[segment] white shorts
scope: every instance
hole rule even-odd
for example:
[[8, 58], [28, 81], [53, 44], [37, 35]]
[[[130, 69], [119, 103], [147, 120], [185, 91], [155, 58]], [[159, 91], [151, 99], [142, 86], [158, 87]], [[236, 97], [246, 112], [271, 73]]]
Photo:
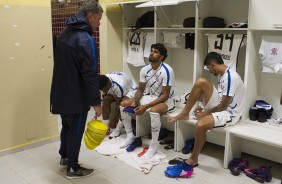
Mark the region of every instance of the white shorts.
[[[149, 95], [144, 95], [141, 99], [140, 101], [141, 105], [144, 105], [149, 103], [157, 99], [158, 97], [159, 96]], [[172, 111], [175, 107], [175, 100], [172, 98], [168, 98], [168, 99], [165, 103], [167, 104], [168, 108], [167, 112]], [[151, 108], [150, 108], [146, 111], [150, 111]]]
[[130, 89], [129, 92], [124, 96], [127, 96], [129, 98], [134, 98], [134, 96], [137, 91], [137, 89]]
[[[239, 120], [239, 117], [235, 117], [230, 113], [227, 111], [223, 111], [219, 112], [216, 112], [212, 113], [214, 120], [214, 128], [221, 127], [227, 127], [231, 125], [235, 125]], [[220, 101], [217, 89], [213, 86], [213, 92], [211, 97], [207, 104], [205, 105], [204, 109], [207, 110], [208, 110], [216, 106], [220, 103]]]

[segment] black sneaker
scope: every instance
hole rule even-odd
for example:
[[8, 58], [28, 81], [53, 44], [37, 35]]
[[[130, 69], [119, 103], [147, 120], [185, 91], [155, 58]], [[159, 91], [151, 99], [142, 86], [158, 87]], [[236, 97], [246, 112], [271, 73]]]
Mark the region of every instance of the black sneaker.
[[258, 119], [258, 113], [259, 113], [257, 108], [255, 107], [251, 107], [249, 111], [249, 114], [250, 120], [255, 121], [259, 120]]
[[66, 178], [69, 179], [77, 178], [81, 178], [93, 175], [95, 171], [94, 169], [88, 169], [80, 166], [78, 170], [77, 171], [73, 171], [72, 169], [69, 171], [67, 171]]
[[260, 109], [258, 113], [258, 122], [261, 122], [262, 123], [267, 121], [267, 115], [266, 110], [264, 110]]
[[68, 162], [68, 158], [61, 158], [60, 162], [60, 166], [64, 166], [62, 167], [67, 166]]

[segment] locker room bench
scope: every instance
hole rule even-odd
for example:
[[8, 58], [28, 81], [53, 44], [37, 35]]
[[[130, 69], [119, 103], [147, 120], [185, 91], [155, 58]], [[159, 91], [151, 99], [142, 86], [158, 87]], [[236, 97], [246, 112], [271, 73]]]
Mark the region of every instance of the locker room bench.
[[[207, 141], [216, 144], [220, 145], [225, 147], [223, 162], [223, 167], [227, 168], [229, 162], [232, 158], [236, 157], [240, 157], [242, 151], [253, 155], [271, 160], [277, 162], [282, 163], [282, 127], [268, 126], [262, 126], [258, 123], [252, 123], [248, 121], [244, 122], [240, 121], [234, 126], [223, 128], [216, 128], [211, 130], [207, 132]], [[171, 113], [166, 114], [161, 117], [162, 126], [174, 132], [174, 151], [181, 151], [185, 144], [185, 140], [190, 139], [194, 137], [194, 127], [197, 122], [196, 120], [180, 120], [175, 123], [168, 123], [166, 118], [176, 116], [183, 109], [178, 107]], [[141, 136], [148, 135], [151, 131], [150, 122], [150, 118], [149, 113], [145, 113], [144, 115], [136, 117], [136, 130], [137, 136]]]
[[[241, 157], [241, 152], [245, 152], [253, 155], [267, 159], [280, 163], [282, 163], [282, 155], [281, 157], [282, 149], [282, 127], [269, 126], [267, 122], [262, 124], [257, 122], [246, 121], [244, 122], [240, 122], [235, 126], [227, 132], [225, 151], [225, 159], [226, 163], [235, 157]], [[224, 166], [227, 167], [227, 165]]]
[[[189, 119], [191, 120], [182, 120], [178, 121], [175, 123], [168, 123], [167, 120], [169, 117], [173, 117], [180, 113], [182, 111], [182, 107], [180, 106], [181, 107], [177, 107], [171, 112], [166, 114], [161, 117], [162, 127], [172, 131], [174, 132], [174, 151], [181, 151], [185, 144], [185, 141], [194, 137], [194, 127], [197, 122], [197, 120]], [[136, 116], [136, 132], [137, 136], [144, 136], [150, 134], [151, 130], [150, 121], [150, 117], [148, 112], [147, 112], [141, 116]], [[214, 129], [208, 132], [207, 135], [207, 141], [223, 146], [225, 146], [226, 130], [230, 128], [231, 127], [226, 127], [228, 128], [220, 128]]]
[[[219, 128], [213, 129], [207, 133], [207, 141], [212, 143], [221, 145], [225, 147], [223, 166], [226, 169], [229, 161], [236, 157], [241, 157], [241, 153], [242, 151], [253, 155], [274, 161], [282, 164], [282, 126], [281, 128], [273, 126], [267, 126], [266, 122], [263, 127], [261, 123], [253, 122], [244, 122], [240, 121], [234, 126], [223, 128]], [[185, 140], [190, 139], [194, 137], [194, 125], [196, 124], [196, 120], [188, 120], [184, 121], [182, 120], [177, 123], [176, 131], [177, 133], [177, 146], [175, 150], [178, 151], [184, 146]]]
[[[162, 116], [161, 117], [162, 127], [172, 131], [174, 132], [174, 151], [181, 151], [185, 144], [185, 141], [194, 137], [194, 127], [197, 122], [197, 120], [189, 119], [191, 120], [182, 120], [178, 121], [175, 123], [169, 123], [167, 122], [167, 118], [175, 116], [181, 112], [182, 111], [182, 107], [176, 107], [173, 111]], [[147, 135], [151, 133], [150, 118], [149, 113], [147, 112], [141, 116], [136, 116], [136, 135], [139, 136], [143, 136]], [[226, 127], [228, 128], [217, 128], [212, 130], [207, 133], [207, 141], [216, 144], [223, 146], [225, 146], [226, 132], [226, 130], [230, 128], [231, 127]]]

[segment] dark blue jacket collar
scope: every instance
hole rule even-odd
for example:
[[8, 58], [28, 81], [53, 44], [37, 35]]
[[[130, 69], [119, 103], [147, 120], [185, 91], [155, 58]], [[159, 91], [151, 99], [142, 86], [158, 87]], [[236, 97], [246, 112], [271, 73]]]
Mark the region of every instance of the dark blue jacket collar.
[[75, 16], [67, 18], [66, 23], [67, 27], [71, 29], [77, 29], [84, 30], [88, 32], [92, 33], [93, 31], [91, 27], [91, 26], [86, 18], [84, 13], [81, 11], [79, 11]]

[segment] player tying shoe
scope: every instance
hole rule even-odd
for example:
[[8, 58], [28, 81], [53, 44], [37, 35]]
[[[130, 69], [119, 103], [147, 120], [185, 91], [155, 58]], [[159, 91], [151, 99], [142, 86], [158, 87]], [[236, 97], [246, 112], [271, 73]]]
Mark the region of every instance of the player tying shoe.
[[[102, 98], [103, 98], [102, 109], [102, 114], [104, 123], [109, 127], [114, 128], [116, 122], [118, 121], [118, 123], [114, 131], [110, 134], [109, 138], [118, 137], [121, 133], [121, 129], [122, 131], [123, 124], [119, 119], [120, 115], [119, 111], [119, 107], [122, 100], [127, 100], [125, 99], [133, 98], [137, 90], [137, 86], [135, 82], [126, 74], [122, 72], [112, 72], [112, 73], [104, 75], [100, 75], [99, 80], [100, 89], [103, 93]], [[110, 123], [109, 116], [109, 115], [111, 111], [111, 103], [114, 103], [112, 102], [116, 102], [116, 105], [115, 114], [113, 119]], [[131, 103], [126, 104], [125, 102], [122, 104], [126, 105], [130, 105]]]
[[177, 165], [168, 167], [164, 174], [170, 177], [187, 177], [189, 173], [198, 163], [198, 157], [206, 139], [206, 132], [211, 129], [221, 127], [225, 127], [236, 124], [239, 120], [243, 112], [243, 105], [245, 97], [245, 91], [243, 83], [239, 74], [224, 64], [223, 60], [219, 54], [215, 52], [209, 52], [205, 59], [204, 64], [208, 69], [210, 73], [216, 76], [220, 75], [218, 89], [217, 89], [206, 79], [202, 77], [196, 81], [192, 89], [185, 106], [181, 113], [174, 117], [168, 119], [169, 122], [175, 122], [178, 120], [184, 120], [189, 118], [189, 113], [196, 102], [203, 97], [205, 102], [205, 106], [204, 109], [196, 108], [195, 112], [195, 116], [198, 121], [195, 127], [195, 139], [193, 152], [187, 160]]

